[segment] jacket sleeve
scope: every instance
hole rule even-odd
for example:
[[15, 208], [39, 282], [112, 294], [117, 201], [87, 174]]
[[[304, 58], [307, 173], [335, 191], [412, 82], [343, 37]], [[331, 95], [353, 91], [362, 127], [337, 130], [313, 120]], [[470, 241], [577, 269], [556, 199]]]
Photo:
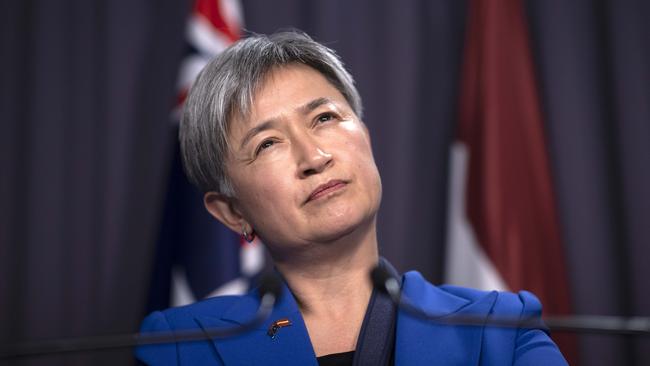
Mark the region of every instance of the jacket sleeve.
[[[558, 348], [545, 331], [537, 328], [533, 329], [522, 328], [518, 330], [515, 345], [514, 360], [513, 365], [518, 366], [543, 366], [568, 365]], [[541, 317], [542, 307], [538, 299], [532, 293], [525, 291], [520, 291], [519, 297], [523, 305], [521, 316], [522, 319], [538, 318]]]
[[[168, 343], [166, 344], [161, 344], [138, 346], [135, 351], [135, 355], [137, 359], [146, 365], [157, 366], [178, 365], [178, 352], [176, 343]], [[140, 329], [140, 334], [166, 332], [172, 332], [165, 315], [161, 312], [157, 311], [145, 318]]]

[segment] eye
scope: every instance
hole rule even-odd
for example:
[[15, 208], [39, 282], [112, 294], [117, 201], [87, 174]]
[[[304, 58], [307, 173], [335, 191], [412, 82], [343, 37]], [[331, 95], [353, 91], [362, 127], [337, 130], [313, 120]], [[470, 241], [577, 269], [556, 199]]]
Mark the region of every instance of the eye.
[[332, 120], [336, 118], [336, 115], [330, 112], [326, 112], [326, 113], [321, 114], [316, 118], [316, 122], [317, 124], [322, 123], [324, 123]]
[[255, 152], [256, 155], [269, 148], [276, 143], [272, 140], [268, 139], [269, 140], [264, 140], [257, 148]]

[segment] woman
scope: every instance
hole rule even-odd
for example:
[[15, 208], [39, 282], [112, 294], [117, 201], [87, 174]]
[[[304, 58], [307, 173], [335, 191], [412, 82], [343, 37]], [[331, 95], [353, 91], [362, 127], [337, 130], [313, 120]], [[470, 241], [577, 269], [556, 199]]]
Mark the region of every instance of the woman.
[[[381, 181], [373, 157], [368, 129], [361, 120], [362, 104], [351, 78], [334, 52], [303, 34], [288, 32], [268, 36], [252, 36], [235, 44], [214, 60], [201, 72], [187, 99], [180, 132], [182, 154], [188, 177], [203, 190], [206, 209], [217, 219], [249, 240], [257, 234], [264, 242], [277, 270], [285, 280], [285, 294], [263, 327], [240, 336], [218, 340], [138, 348], [137, 357], [147, 364], [229, 365], [248, 364], [295, 364], [299, 365], [336, 364], [375, 364], [562, 365], [566, 363], [552, 341], [542, 330], [452, 326], [418, 320], [387, 305], [386, 299], [374, 293], [367, 273], [380, 262], [376, 234], [376, 218], [381, 198]], [[402, 277], [402, 293], [424, 312], [443, 315], [502, 316], [539, 316], [542, 308], [531, 294], [488, 293], [453, 287], [434, 287], [413, 271]], [[258, 305], [254, 294], [236, 297], [218, 297], [185, 307], [153, 313], [143, 322], [143, 332], [232, 326], [251, 317]], [[290, 322], [271, 336], [266, 330], [280, 318]]]

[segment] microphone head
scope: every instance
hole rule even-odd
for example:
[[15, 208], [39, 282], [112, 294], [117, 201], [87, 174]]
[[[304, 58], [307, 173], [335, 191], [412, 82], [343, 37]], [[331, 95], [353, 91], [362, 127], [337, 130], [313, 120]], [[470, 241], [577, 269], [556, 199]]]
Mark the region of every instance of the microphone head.
[[258, 291], [260, 298], [261, 298], [268, 294], [273, 295], [276, 302], [278, 301], [282, 294], [283, 288], [283, 284], [281, 279], [276, 273], [272, 272], [268, 272], [262, 274], [259, 281]]
[[[390, 295], [394, 295], [395, 290], [399, 291], [399, 283], [390, 273], [390, 272], [381, 266], [378, 265], [372, 269], [370, 273], [370, 277], [374, 287], [382, 292]], [[398, 287], [395, 289], [395, 285]]]

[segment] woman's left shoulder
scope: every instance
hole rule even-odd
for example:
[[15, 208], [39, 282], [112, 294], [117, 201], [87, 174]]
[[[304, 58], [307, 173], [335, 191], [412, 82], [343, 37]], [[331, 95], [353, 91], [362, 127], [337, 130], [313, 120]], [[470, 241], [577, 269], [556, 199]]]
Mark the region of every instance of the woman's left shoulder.
[[465, 287], [445, 284], [436, 286], [427, 281], [419, 272], [413, 271], [404, 274], [403, 283], [403, 291], [415, 294], [425, 297], [443, 299], [446, 301], [458, 304], [466, 304], [478, 302], [491, 302], [493, 306], [491, 313], [496, 314], [524, 316], [541, 316], [542, 305], [537, 297], [532, 293], [528, 291], [520, 291], [516, 293], [505, 291], [491, 291], [481, 290]]
[[538, 298], [531, 292], [524, 290], [516, 292], [502, 291], [495, 291], [497, 290], [488, 291], [452, 285], [442, 285], [437, 287], [448, 293], [473, 301], [476, 301], [490, 295], [494, 295], [494, 301], [493, 314], [515, 314], [525, 316], [540, 316], [542, 311], [542, 305]]
[[[464, 317], [484, 319], [483, 326], [458, 328], [470, 333], [472, 328], [481, 334], [480, 359], [482, 365], [496, 365], [507, 364], [520, 366], [555, 365], [568, 365], [555, 344], [551, 339], [548, 330], [541, 321], [542, 305], [535, 295], [527, 291], [520, 291], [516, 293], [504, 291], [486, 291], [451, 285], [436, 286], [427, 281], [418, 272], [407, 272], [403, 278], [403, 293], [418, 307], [426, 313], [452, 317], [457, 315], [461, 321]], [[536, 324], [532, 327], [505, 327], [501, 324], [504, 320], [512, 322], [522, 320]]]

